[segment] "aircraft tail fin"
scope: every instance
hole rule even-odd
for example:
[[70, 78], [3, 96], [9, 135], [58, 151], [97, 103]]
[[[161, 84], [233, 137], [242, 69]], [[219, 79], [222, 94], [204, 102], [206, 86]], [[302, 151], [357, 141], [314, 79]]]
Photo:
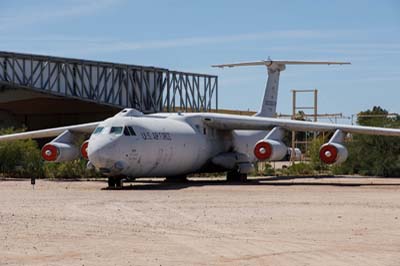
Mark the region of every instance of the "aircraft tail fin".
[[256, 66], [263, 65], [267, 67], [267, 71], [268, 77], [266, 85], [262, 104], [260, 109], [255, 116], [266, 117], [276, 117], [276, 110], [278, 93], [279, 85], [280, 72], [286, 69], [286, 65], [335, 65], [352, 64], [348, 62], [341, 62], [319, 61], [278, 61], [269, 59], [269, 60], [264, 61], [246, 62], [229, 64], [213, 65], [211, 67], [217, 67], [222, 68], [227, 67], [250, 66]]

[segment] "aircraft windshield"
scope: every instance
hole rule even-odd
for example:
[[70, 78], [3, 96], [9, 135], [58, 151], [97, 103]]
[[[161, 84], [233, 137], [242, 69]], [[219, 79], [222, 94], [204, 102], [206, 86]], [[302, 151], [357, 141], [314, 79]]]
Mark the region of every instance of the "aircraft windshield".
[[136, 134], [134, 130], [131, 126], [125, 126], [124, 129], [124, 135], [127, 136], [136, 136]]
[[103, 131], [104, 127], [97, 127], [93, 133], [94, 134], [99, 134]]
[[123, 128], [124, 127], [111, 127], [110, 134], [113, 134], [118, 135], [122, 134]]

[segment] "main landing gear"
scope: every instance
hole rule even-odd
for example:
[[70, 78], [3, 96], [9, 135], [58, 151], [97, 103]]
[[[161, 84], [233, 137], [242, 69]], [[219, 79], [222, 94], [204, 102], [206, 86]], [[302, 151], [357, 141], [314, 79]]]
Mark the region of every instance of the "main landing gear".
[[241, 173], [235, 170], [232, 170], [227, 172], [227, 181], [230, 182], [243, 182], [247, 181], [247, 174]]
[[166, 177], [165, 181], [167, 182], [174, 183], [178, 183], [187, 182], [188, 180], [187, 181], [187, 176], [185, 175], [180, 175], [176, 176], [170, 176]]

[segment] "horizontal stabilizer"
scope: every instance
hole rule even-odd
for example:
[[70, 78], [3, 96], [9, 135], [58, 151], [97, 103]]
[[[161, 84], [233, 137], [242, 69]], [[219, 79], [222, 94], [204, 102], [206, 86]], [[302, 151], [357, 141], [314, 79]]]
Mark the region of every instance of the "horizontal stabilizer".
[[217, 67], [221, 68], [226, 67], [249, 66], [255, 66], [264, 65], [268, 67], [274, 65], [326, 65], [339, 65], [352, 64], [349, 62], [344, 62], [324, 61], [296, 61], [276, 60], [261, 60], [263, 61], [243, 62], [238, 63], [226, 64], [212, 65], [212, 67]]
[[298, 61], [276, 60], [271, 60], [269, 57], [268, 60], [257, 61], [251, 62], [245, 62], [228, 64], [212, 65], [212, 67], [217, 67], [222, 68], [226, 67], [251, 66], [258, 66], [263, 65], [267, 67], [268, 78], [262, 103], [261, 108], [255, 116], [264, 117], [271, 117], [275, 116], [276, 110], [279, 82], [280, 72], [285, 70], [286, 65], [339, 65], [352, 64], [349, 62], [325, 61]]

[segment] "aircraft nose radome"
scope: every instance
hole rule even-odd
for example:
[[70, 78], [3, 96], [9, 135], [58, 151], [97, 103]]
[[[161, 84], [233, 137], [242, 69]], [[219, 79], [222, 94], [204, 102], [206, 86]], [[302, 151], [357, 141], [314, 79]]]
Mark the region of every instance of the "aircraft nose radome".
[[98, 169], [103, 168], [107, 168], [111, 169], [114, 164], [114, 160], [111, 159], [113, 153], [112, 149], [113, 145], [112, 143], [108, 143], [104, 144], [98, 143], [94, 142], [96, 143], [90, 143], [89, 147], [88, 148], [88, 157], [90, 162]]

